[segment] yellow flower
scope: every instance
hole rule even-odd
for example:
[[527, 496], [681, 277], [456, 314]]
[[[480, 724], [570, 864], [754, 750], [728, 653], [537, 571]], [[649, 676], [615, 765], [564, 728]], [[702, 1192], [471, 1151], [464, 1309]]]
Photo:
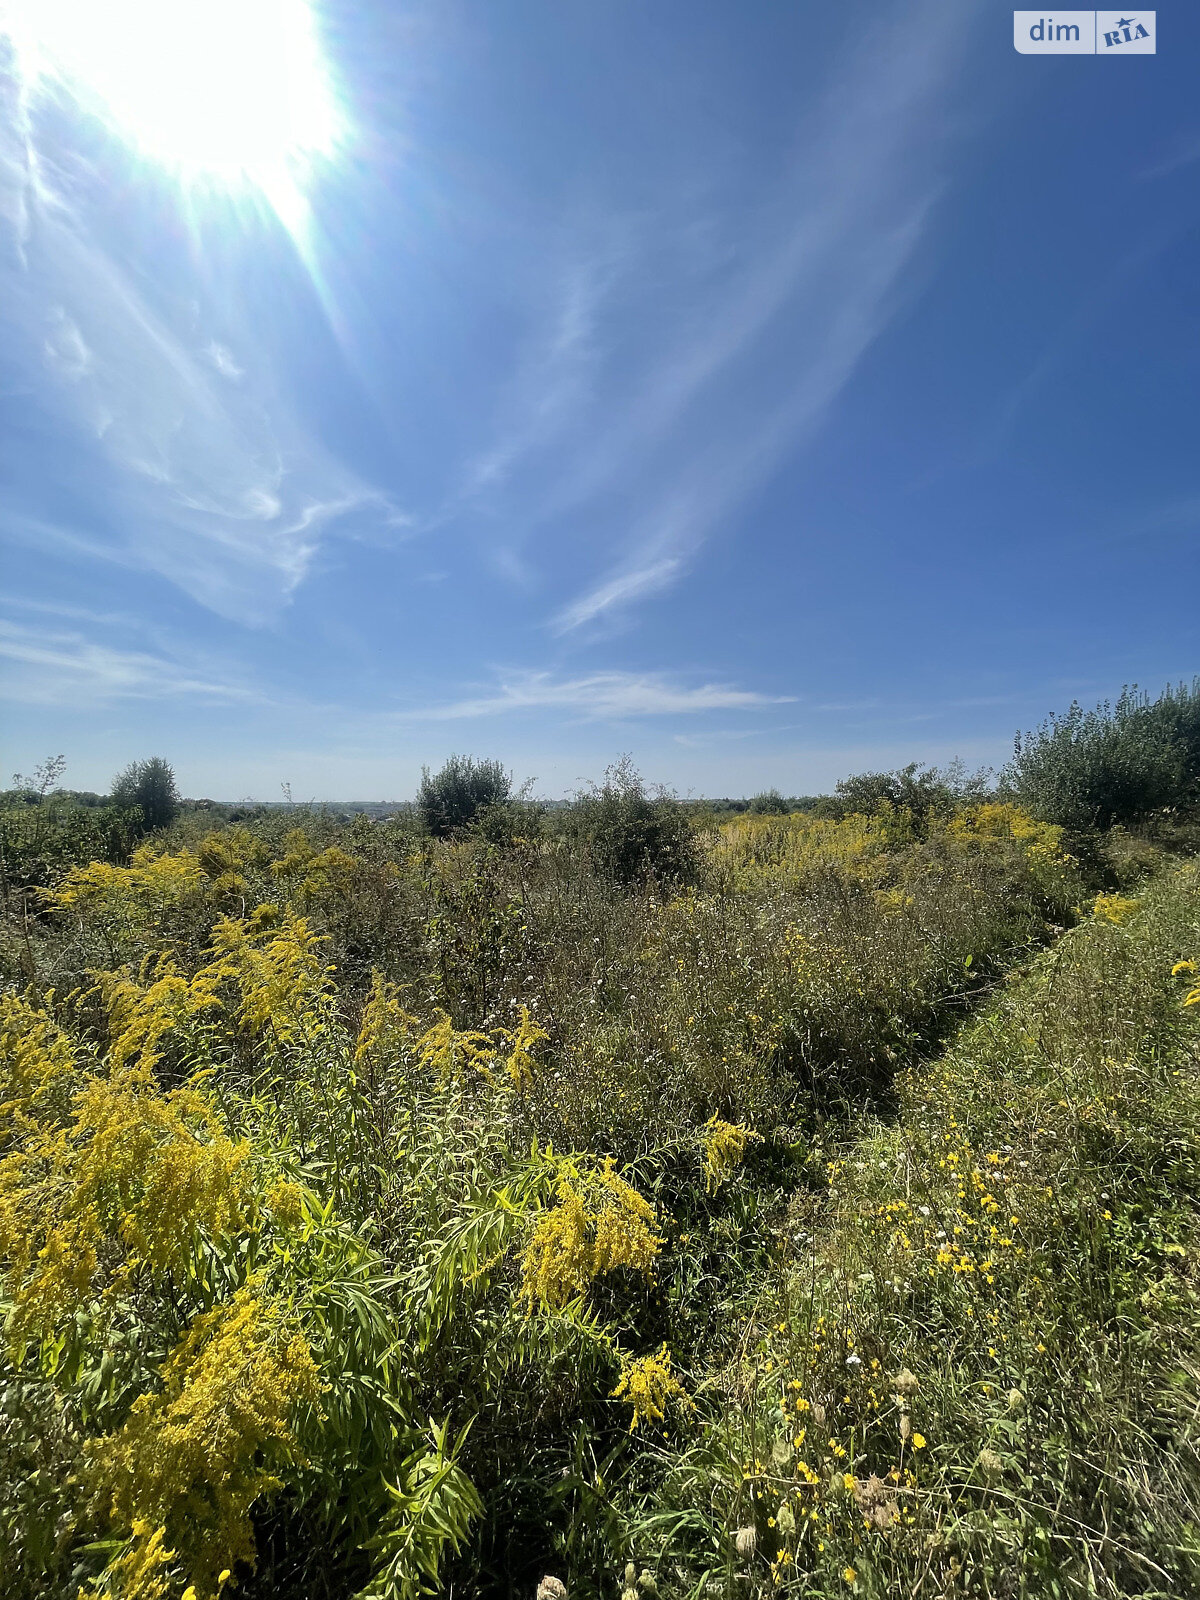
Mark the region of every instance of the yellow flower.
[[1093, 907], [1093, 914], [1096, 919], [1115, 925], [1121, 925], [1140, 909], [1140, 900], [1113, 894], [1098, 894]]
[[742, 1161], [747, 1144], [762, 1137], [748, 1128], [721, 1120], [714, 1115], [705, 1126], [702, 1137], [704, 1162], [707, 1186], [711, 1194], [723, 1184]]
[[266, 1206], [275, 1225], [285, 1232], [298, 1228], [303, 1219], [304, 1190], [296, 1183], [278, 1176], [268, 1189], [264, 1198]]
[[189, 1085], [162, 1095], [152, 1069], [142, 1063], [113, 1070], [108, 1077], [86, 1075], [61, 1123], [31, 1129], [21, 1144], [0, 1160], [0, 1255], [7, 1264], [8, 1291], [14, 1303], [11, 1328], [15, 1335], [49, 1333], [104, 1286], [99, 1277], [102, 1261], [111, 1286], [129, 1278], [141, 1265], [165, 1274], [185, 1270], [201, 1234], [218, 1243], [243, 1227], [249, 1191], [248, 1147], [225, 1136], [208, 1097]]
[[613, 1398], [624, 1398], [634, 1407], [630, 1430], [634, 1431], [643, 1420], [658, 1421], [663, 1420], [668, 1402], [686, 1397], [683, 1387], [671, 1370], [671, 1357], [665, 1341], [657, 1354], [631, 1360], [622, 1357], [622, 1368], [618, 1384], [612, 1392]]
[[510, 1047], [504, 1066], [515, 1088], [523, 1089], [532, 1085], [534, 1076], [534, 1052], [538, 1044], [548, 1040], [549, 1034], [534, 1021], [527, 1006], [522, 1005], [520, 1009], [520, 1022], [516, 1031], [507, 1035]]
[[322, 1386], [305, 1338], [287, 1327], [281, 1310], [242, 1290], [232, 1300], [196, 1317], [161, 1369], [161, 1389], [138, 1397], [120, 1430], [86, 1442], [83, 1479], [109, 1522], [132, 1530], [131, 1558], [161, 1546], [167, 1536], [182, 1562], [207, 1591], [219, 1571], [222, 1583], [239, 1560], [254, 1564], [254, 1544], [251, 1511], [258, 1498], [281, 1487], [274, 1468], [299, 1461], [293, 1421], [297, 1411], [317, 1405]]
[[456, 1031], [449, 1015], [439, 1009], [435, 1024], [415, 1041], [414, 1050], [419, 1065], [431, 1069], [439, 1085], [462, 1082], [470, 1069], [488, 1079], [497, 1056], [495, 1041], [484, 1033], [472, 1030]]
[[281, 1045], [310, 1042], [328, 1031], [334, 1019], [334, 1002], [329, 972], [319, 958], [324, 937], [313, 932], [304, 918], [287, 912], [276, 925], [259, 928], [248, 922], [221, 917], [212, 931], [215, 960], [203, 971], [235, 983], [240, 994], [238, 1021], [243, 1031], [271, 1050]]
[[400, 1005], [398, 985], [387, 982], [378, 970], [372, 972], [372, 985], [363, 1011], [355, 1049], [355, 1063], [374, 1062], [380, 1065], [389, 1065], [399, 1056], [406, 1052], [416, 1034], [417, 1020]]
[[857, 1574], [855, 1568], [848, 1566], [844, 1568], [842, 1575], [844, 1580], [848, 1584], [853, 1584], [856, 1580]]
[[616, 1173], [611, 1157], [597, 1170], [583, 1175], [572, 1167], [562, 1172], [557, 1185], [557, 1203], [543, 1212], [530, 1238], [523, 1259], [523, 1294], [527, 1300], [557, 1310], [586, 1291], [597, 1276], [625, 1266], [648, 1276], [664, 1240], [654, 1231], [655, 1209]]
[[919, 1433], [914, 1433], [912, 1437], [912, 1442], [914, 1449], [919, 1450], [926, 1447], [926, 1441], [923, 1435]]

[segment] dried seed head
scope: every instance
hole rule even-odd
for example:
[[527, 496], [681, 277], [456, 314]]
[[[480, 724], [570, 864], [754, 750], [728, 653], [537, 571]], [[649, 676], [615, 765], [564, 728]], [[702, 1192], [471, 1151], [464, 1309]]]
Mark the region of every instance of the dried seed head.
[[1027, 1406], [1026, 1397], [1020, 1389], [1014, 1387], [1008, 1391], [1006, 1407], [1008, 1414], [1015, 1417], [1023, 1415]]
[[630, 1588], [635, 1585], [637, 1577], [637, 1572], [635, 1564], [631, 1561], [626, 1564], [624, 1571], [624, 1584], [626, 1588]]
[[562, 1581], [552, 1575], [547, 1575], [540, 1581], [536, 1594], [536, 1600], [567, 1600], [567, 1590]]
[[905, 1366], [892, 1380], [892, 1387], [896, 1394], [906, 1399], [911, 1398], [917, 1391], [919, 1387], [919, 1381], [916, 1375]]
[[752, 1525], [738, 1529], [735, 1538], [735, 1546], [738, 1556], [744, 1559], [752, 1558], [757, 1548], [757, 1535], [756, 1530]]
[[865, 1512], [884, 1501], [889, 1495], [888, 1486], [877, 1475], [873, 1474], [866, 1479], [853, 1479], [852, 1484], [854, 1496], [860, 1508]]
[[978, 1464], [981, 1474], [990, 1484], [999, 1480], [1003, 1473], [1003, 1462], [1001, 1458], [996, 1452], [985, 1448], [979, 1453]]

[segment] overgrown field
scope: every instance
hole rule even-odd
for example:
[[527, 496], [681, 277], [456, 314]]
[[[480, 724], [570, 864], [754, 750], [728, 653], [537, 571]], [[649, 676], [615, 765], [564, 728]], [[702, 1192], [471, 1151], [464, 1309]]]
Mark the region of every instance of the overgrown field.
[[870, 816], [742, 816], [672, 845], [672, 873], [623, 873], [621, 852], [507, 811], [498, 822], [438, 841], [404, 823], [275, 815], [205, 834], [194, 815], [120, 862], [66, 863], [24, 884], [4, 926], [0, 1122], [0, 1238], [6, 1317], [0, 1412], [0, 1593], [17, 1597], [331, 1600], [441, 1593], [531, 1596], [548, 1573], [576, 1596], [937, 1595], [1178, 1596], [1200, 1591], [1197, 1431], [1197, 1043], [1200, 870], [1114, 842], [1104, 893], [1066, 849], [1062, 832], [1008, 803], [980, 799], [935, 816], [884, 804]]

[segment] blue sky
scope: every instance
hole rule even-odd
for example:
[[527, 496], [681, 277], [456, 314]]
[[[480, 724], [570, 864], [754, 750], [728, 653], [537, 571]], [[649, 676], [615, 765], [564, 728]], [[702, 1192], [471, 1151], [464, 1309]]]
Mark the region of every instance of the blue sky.
[[1158, 55], [1121, 60], [1015, 54], [1010, 9], [985, 0], [735, 5], [732, 0], [370, 1], [317, 16], [341, 130], [335, 150], [306, 162], [291, 201], [172, 167], [130, 143], [101, 104], [7, 62], [0, 150], [0, 334], [3, 758], [10, 771], [64, 751], [71, 785], [100, 788], [132, 756], [166, 755], [190, 795], [402, 798], [452, 750], [499, 756], [546, 796], [569, 792], [627, 750], [648, 777], [690, 793], [817, 792], [848, 772], [913, 760], [1003, 762], [1015, 729], [1134, 681], [1155, 689], [1200, 668], [1194, 576], [1200, 523], [1200, 100], [1200, 10], [1181, 3], [1158, 11]]

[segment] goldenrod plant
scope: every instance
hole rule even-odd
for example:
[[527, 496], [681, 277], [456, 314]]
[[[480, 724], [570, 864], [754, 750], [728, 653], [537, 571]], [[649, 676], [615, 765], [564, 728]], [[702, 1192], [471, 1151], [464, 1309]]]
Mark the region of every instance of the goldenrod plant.
[[848, 783], [829, 805], [700, 816], [647, 788], [627, 764], [571, 814], [485, 807], [444, 831], [294, 808], [229, 820], [190, 810], [131, 849], [64, 860], [20, 888], [0, 941], [0, 1592], [17, 1600], [415, 1600], [420, 1594], [720, 1597], [1185, 1595], [1200, 1588], [1195, 1324], [1200, 1190], [1200, 880], [1172, 834], [1084, 836], [1027, 798], [908, 769]]

